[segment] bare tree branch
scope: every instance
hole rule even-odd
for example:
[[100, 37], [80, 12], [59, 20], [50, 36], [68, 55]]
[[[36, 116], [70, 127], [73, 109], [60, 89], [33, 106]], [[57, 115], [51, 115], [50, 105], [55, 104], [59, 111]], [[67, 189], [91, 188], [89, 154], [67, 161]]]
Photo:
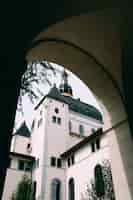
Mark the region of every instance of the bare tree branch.
[[21, 85], [20, 94], [18, 101], [18, 111], [22, 112], [22, 100], [23, 96], [27, 94], [32, 103], [33, 103], [38, 99], [41, 94], [42, 97], [43, 93], [39, 88], [36, 87], [40, 84], [47, 84], [50, 86], [52, 86], [51, 78], [49, 73], [47, 72], [52, 72], [53, 75], [56, 75], [56, 71], [54, 67], [49, 62], [45, 61], [34, 61], [29, 63], [26, 71], [22, 77], [21, 81]]

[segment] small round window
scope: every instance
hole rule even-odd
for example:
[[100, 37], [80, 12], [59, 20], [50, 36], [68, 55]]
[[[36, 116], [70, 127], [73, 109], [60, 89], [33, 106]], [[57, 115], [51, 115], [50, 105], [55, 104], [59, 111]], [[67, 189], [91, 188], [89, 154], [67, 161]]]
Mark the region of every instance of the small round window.
[[57, 108], [55, 108], [55, 113], [59, 114], [57, 113], [59, 113], [59, 109]]

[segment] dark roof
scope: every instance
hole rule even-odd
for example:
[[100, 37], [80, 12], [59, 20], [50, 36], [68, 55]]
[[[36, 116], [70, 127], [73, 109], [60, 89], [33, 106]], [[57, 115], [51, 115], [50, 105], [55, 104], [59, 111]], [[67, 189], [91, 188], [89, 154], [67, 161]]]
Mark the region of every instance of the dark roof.
[[83, 140], [72, 147], [65, 152], [60, 155], [62, 158], [65, 158], [69, 156], [73, 153], [80, 149], [90, 142], [97, 138], [98, 137], [99, 137], [104, 134], [102, 130], [102, 128], [99, 129], [94, 133], [84, 139]]
[[93, 106], [80, 101], [79, 99], [75, 99], [70, 96], [65, 96], [60, 93], [58, 89], [54, 86], [50, 91], [39, 103], [35, 108], [36, 110], [47, 96], [48, 97], [49, 97], [54, 99], [65, 103], [69, 105], [69, 109], [71, 110], [87, 116], [90, 117], [91, 117], [102, 122], [103, 122], [102, 116], [99, 110]]
[[26, 137], [30, 137], [31, 134], [25, 122], [23, 122], [20, 127], [15, 133], [14, 135], [18, 135]]
[[10, 152], [10, 156], [15, 156], [20, 157], [24, 159], [29, 159], [27, 160], [34, 161], [35, 159], [35, 157], [34, 156], [22, 154], [14, 152]]

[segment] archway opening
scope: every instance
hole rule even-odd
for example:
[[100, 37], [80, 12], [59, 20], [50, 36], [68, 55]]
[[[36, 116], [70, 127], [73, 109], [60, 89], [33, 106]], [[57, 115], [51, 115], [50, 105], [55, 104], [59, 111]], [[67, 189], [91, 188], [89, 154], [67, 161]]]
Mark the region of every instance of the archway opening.
[[[121, 50], [119, 26], [120, 18], [117, 14], [108, 13], [105, 11], [93, 13], [69, 18], [52, 26], [46, 31], [42, 32], [35, 40], [35, 45], [27, 55], [27, 60], [33, 60], [46, 58], [49, 62], [53, 62], [62, 65], [70, 70], [83, 80], [95, 95], [102, 109], [104, 121], [103, 131], [108, 132], [108, 136], [110, 141], [112, 165], [113, 174], [114, 180], [115, 178], [114, 185], [118, 192], [116, 197], [123, 198], [124, 193], [122, 194], [119, 188], [118, 183], [121, 185], [120, 176], [124, 172], [122, 179], [127, 187], [128, 195], [130, 196], [131, 189], [128, 188], [132, 181], [130, 175], [129, 165], [132, 165], [130, 161], [131, 158], [127, 159], [127, 152], [131, 152], [132, 146], [131, 138], [124, 103], [124, 98], [122, 86], [121, 69]], [[116, 174], [116, 168], [120, 173], [120, 175]], [[79, 28], [79, 22], [81, 25]]]

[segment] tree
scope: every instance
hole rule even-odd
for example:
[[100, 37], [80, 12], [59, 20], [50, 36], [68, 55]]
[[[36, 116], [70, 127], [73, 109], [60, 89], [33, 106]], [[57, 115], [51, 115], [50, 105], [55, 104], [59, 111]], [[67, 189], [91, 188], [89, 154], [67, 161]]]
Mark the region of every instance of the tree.
[[17, 108], [16, 113], [16, 118], [14, 124], [14, 133], [17, 128], [18, 123], [18, 119], [23, 119], [24, 115], [23, 104], [23, 97], [26, 96], [28, 97], [31, 103], [31, 104], [35, 104], [37, 100], [38, 100], [44, 96], [44, 91], [39, 88], [43, 88], [39, 86], [45, 85], [44, 86], [45, 89], [45, 87], [47, 88], [51, 87], [53, 83], [51, 78], [57, 75], [57, 69], [50, 63], [44, 60], [40, 61], [37, 61], [37, 60], [28, 63], [27, 69], [23, 75], [21, 79], [21, 83], [20, 94], [18, 100]]
[[45, 61], [34, 61], [29, 63], [26, 71], [23, 75], [21, 79], [21, 83], [20, 94], [18, 101], [18, 110], [22, 112], [22, 99], [25, 94], [27, 94], [30, 99], [32, 103], [39, 98], [39, 95], [43, 96], [43, 92], [37, 87], [40, 83], [43, 84], [48, 84], [50, 87], [52, 84], [52, 83], [50, 79], [50, 73], [48, 72], [54, 73], [52, 74], [56, 75], [56, 71], [54, 67], [49, 62]]
[[115, 200], [115, 195], [113, 185], [113, 183], [111, 169], [110, 162], [108, 160], [104, 160], [102, 163], [103, 180], [104, 180], [105, 193], [102, 197], [98, 197], [97, 195], [95, 181], [93, 178], [90, 183], [89, 185], [88, 183], [85, 193], [81, 195], [81, 199], [84, 200]]
[[29, 179], [25, 174], [22, 179], [18, 185], [17, 188], [15, 192], [13, 192], [11, 199], [12, 200], [32, 200], [32, 192], [33, 194], [32, 188], [32, 184], [31, 179]]

